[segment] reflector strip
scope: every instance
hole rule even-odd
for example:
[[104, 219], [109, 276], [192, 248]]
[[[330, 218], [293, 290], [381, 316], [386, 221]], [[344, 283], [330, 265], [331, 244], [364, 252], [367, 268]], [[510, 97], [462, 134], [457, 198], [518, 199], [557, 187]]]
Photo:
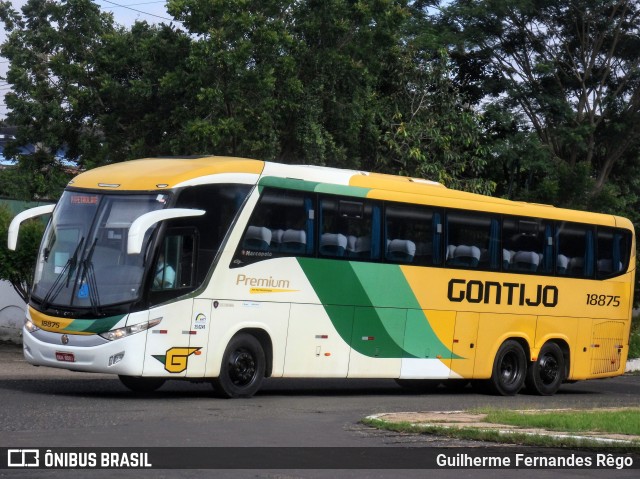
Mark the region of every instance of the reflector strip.
[[189, 335], [196, 335], [197, 333], [197, 331], [182, 331], [182, 334]]
[[375, 337], [371, 336], [363, 336], [362, 339], [364, 341], [371, 341], [375, 340]]

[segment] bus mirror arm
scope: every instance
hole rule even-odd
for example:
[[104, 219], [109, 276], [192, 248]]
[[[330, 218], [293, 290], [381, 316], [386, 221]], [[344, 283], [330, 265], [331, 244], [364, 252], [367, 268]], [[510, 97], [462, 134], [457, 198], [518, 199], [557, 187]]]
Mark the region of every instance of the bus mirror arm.
[[20, 213], [14, 217], [10, 224], [8, 231], [8, 249], [13, 251], [16, 250], [20, 224], [28, 219], [52, 213], [55, 207], [55, 204], [50, 204], [29, 209]]
[[140, 216], [134, 220], [129, 229], [127, 245], [127, 254], [140, 254], [146, 232], [154, 225], [159, 222], [169, 219], [191, 217], [204, 215], [206, 212], [202, 210], [178, 208], [173, 208], [149, 212]]

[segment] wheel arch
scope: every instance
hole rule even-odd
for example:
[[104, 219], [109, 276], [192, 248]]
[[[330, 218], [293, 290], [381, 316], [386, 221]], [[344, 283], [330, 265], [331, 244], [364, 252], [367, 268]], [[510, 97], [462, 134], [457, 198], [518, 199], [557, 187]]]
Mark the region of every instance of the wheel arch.
[[271, 337], [267, 331], [261, 328], [249, 327], [250, 328], [245, 328], [238, 331], [233, 335], [231, 339], [241, 334], [248, 334], [256, 338], [260, 343], [265, 355], [265, 359], [266, 363], [265, 368], [265, 377], [270, 377], [273, 369], [273, 345]]
[[564, 376], [565, 380], [569, 379], [571, 368], [571, 349], [567, 341], [563, 338], [554, 337], [546, 340], [540, 349], [548, 343], [554, 343], [560, 348], [562, 352], [565, 365], [565, 372]]

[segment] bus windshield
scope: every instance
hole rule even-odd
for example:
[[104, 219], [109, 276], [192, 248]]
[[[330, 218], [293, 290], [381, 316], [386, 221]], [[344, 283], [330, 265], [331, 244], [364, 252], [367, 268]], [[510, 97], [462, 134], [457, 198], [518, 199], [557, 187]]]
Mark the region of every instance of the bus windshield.
[[84, 310], [90, 309], [97, 315], [100, 308], [135, 301], [140, 297], [148, 242], [154, 228], [148, 231], [140, 254], [127, 255], [127, 237], [129, 228], [135, 219], [145, 213], [164, 208], [169, 198], [166, 194], [146, 194], [124, 195], [89, 193], [66, 191], [62, 196], [44, 236], [36, 267], [32, 296], [45, 309], [49, 307], [70, 307]]

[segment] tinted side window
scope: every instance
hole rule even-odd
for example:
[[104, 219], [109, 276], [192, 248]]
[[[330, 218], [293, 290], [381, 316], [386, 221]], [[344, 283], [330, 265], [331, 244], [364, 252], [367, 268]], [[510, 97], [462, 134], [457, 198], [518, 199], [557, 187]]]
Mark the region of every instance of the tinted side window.
[[441, 214], [437, 211], [426, 207], [404, 204], [388, 204], [385, 209], [385, 259], [390, 262], [405, 263], [428, 266], [441, 264], [442, 232]]
[[448, 266], [497, 270], [501, 268], [502, 254], [500, 248], [500, 224], [497, 218], [479, 213], [467, 212], [448, 212], [447, 217], [447, 241], [445, 253], [446, 262]]
[[511, 217], [503, 220], [503, 270], [514, 272], [526, 272], [553, 273], [553, 259], [552, 224], [539, 219]]
[[598, 228], [597, 237], [597, 251], [596, 272], [598, 278], [605, 278], [614, 276], [625, 271], [629, 261], [630, 243], [630, 232], [611, 228]]
[[319, 237], [318, 252], [320, 257], [329, 257], [362, 260], [374, 260], [380, 258], [380, 209], [378, 205], [368, 201], [361, 200], [357, 198], [343, 198], [323, 195], [320, 199]]
[[557, 224], [557, 246], [556, 273], [560, 275], [589, 278], [594, 276], [594, 267], [595, 241], [594, 232], [592, 227], [580, 224], [562, 222]]
[[233, 266], [240, 266], [257, 261], [274, 257], [293, 256], [304, 256], [313, 254], [314, 239], [313, 222], [315, 217], [312, 197], [303, 192], [275, 189], [269, 189], [264, 191], [250, 219], [234, 257]]

